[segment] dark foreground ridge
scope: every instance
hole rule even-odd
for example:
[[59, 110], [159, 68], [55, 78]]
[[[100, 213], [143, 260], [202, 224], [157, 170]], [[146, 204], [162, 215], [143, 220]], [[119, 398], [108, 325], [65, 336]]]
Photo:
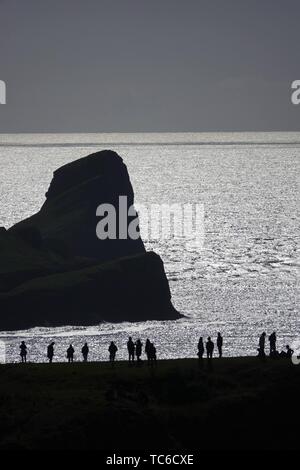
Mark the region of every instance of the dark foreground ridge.
[[[46, 196], [46, 201], [38, 213], [7, 230], [0, 228], [0, 330], [24, 329], [36, 326], [89, 325], [105, 321], [133, 321], [177, 319], [181, 316], [172, 305], [169, 287], [162, 260], [154, 252], [146, 252], [141, 238], [134, 239], [98, 240], [95, 229], [100, 218], [95, 215], [99, 204], [108, 203], [118, 207], [119, 196], [126, 196], [130, 207], [134, 202], [134, 195], [127, 169], [120, 156], [111, 151], [102, 151], [68, 164], [56, 171]], [[128, 218], [129, 225], [134, 215]]]
[[44, 364], [0, 365], [0, 449], [94, 449], [116, 451], [127, 449], [153, 450], [208, 449], [298, 449], [299, 434], [294, 429], [299, 421], [300, 368], [287, 359], [261, 361], [257, 358], [217, 358], [210, 362], [205, 359], [201, 366], [197, 359], [158, 361], [157, 367], [151, 368], [146, 365], [129, 367], [126, 362], [117, 362], [113, 368], [109, 363]]

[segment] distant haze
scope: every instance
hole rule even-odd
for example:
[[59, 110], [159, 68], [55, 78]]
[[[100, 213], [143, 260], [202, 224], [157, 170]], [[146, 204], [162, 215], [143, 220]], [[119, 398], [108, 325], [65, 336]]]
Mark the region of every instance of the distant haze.
[[300, 131], [300, 107], [291, 104], [291, 83], [300, 78], [300, 30], [299, 26], [300, 10], [299, 0], [95, 0], [0, 0], [0, 79], [7, 83], [6, 105], [0, 105], [0, 132], [162, 132], [233, 131]]

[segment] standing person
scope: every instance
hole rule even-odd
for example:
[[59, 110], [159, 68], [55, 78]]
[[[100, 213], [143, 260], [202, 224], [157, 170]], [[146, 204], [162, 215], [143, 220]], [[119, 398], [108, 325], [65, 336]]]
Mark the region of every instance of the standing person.
[[264, 358], [265, 358], [265, 342], [266, 334], [267, 333], [263, 332], [260, 337], [259, 340], [259, 345], [258, 352], [259, 357]]
[[52, 363], [54, 354], [54, 348], [55, 342], [52, 342], [47, 348], [47, 356], [49, 360], [49, 363]]
[[141, 362], [142, 348], [142, 343], [140, 339], [139, 338], [136, 342], [135, 346], [135, 350], [136, 354], [137, 362]]
[[207, 358], [210, 359], [212, 359], [213, 355], [214, 348], [214, 344], [211, 339], [211, 337], [208, 337], [208, 341], [206, 343]]
[[203, 338], [201, 337], [199, 338], [198, 347], [198, 354], [199, 360], [202, 360], [203, 358], [204, 353], [204, 349]]
[[150, 351], [149, 355], [150, 359], [150, 365], [151, 365], [155, 364], [156, 366], [157, 360], [157, 351], [155, 346], [154, 343], [150, 343]]
[[276, 355], [276, 340], [277, 340], [276, 336], [276, 332], [274, 332], [269, 336], [270, 350], [270, 357], [275, 357]]
[[132, 340], [132, 337], [129, 337], [127, 344], [127, 348], [129, 357], [129, 363], [134, 362], [135, 348], [134, 344]]
[[222, 337], [220, 332], [218, 332], [217, 339], [217, 347], [218, 349], [220, 359], [222, 356], [223, 341], [223, 337]]
[[115, 343], [112, 341], [110, 344], [109, 349], [108, 347], [109, 355], [109, 359], [111, 363], [114, 363], [115, 359], [116, 353], [118, 350], [118, 349]]
[[89, 348], [87, 343], [85, 343], [81, 350], [83, 358], [83, 362], [87, 362], [88, 360]]
[[150, 355], [151, 343], [149, 339], [147, 338], [145, 345], [145, 352], [147, 357], [148, 363], [149, 365], [150, 359]]
[[73, 363], [74, 357], [74, 353], [75, 351], [71, 343], [69, 347], [67, 350], [67, 358], [69, 363]]
[[23, 342], [22, 340], [20, 347], [20, 351], [21, 361], [22, 363], [26, 363], [27, 361], [27, 347], [24, 340]]

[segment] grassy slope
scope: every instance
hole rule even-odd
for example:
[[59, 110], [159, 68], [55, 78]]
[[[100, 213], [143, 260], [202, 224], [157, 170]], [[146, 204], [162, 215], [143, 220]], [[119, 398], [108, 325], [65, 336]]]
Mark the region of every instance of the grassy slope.
[[160, 361], [154, 371], [145, 365], [141, 367], [128, 367], [126, 363], [117, 363], [113, 370], [108, 364], [36, 364], [0, 366], [0, 449], [11, 448], [78, 449], [95, 448], [108, 450], [129, 449], [162, 450], [180, 448], [214, 449], [231, 448], [298, 448], [298, 437], [293, 428], [299, 419], [300, 368], [286, 360], [261, 362], [256, 357], [213, 360], [213, 370], [209, 370], [205, 361], [202, 369], [195, 360]]

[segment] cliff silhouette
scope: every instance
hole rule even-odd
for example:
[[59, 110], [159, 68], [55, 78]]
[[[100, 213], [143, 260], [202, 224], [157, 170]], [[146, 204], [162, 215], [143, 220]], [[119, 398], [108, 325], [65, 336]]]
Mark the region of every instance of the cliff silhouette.
[[[146, 252], [141, 236], [134, 240], [128, 238], [99, 240], [96, 234], [96, 226], [99, 219], [96, 215], [97, 207], [103, 203], [111, 203], [118, 211], [119, 196], [127, 196], [128, 206], [134, 205], [134, 194], [126, 166], [118, 153], [107, 150], [90, 155], [68, 164], [55, 171], [43, 205], [39, 212], [9, 229], [0, 228], [0, 330], [29, 328], [34, 326], [87, 325], [107, 321], [113, 322], [175, 319], [182, 317], [171, 304], [171, 294], [161, 258], [153, 252]], [[128, 218], [128, 225], [135, 218], [135, 214]]]

